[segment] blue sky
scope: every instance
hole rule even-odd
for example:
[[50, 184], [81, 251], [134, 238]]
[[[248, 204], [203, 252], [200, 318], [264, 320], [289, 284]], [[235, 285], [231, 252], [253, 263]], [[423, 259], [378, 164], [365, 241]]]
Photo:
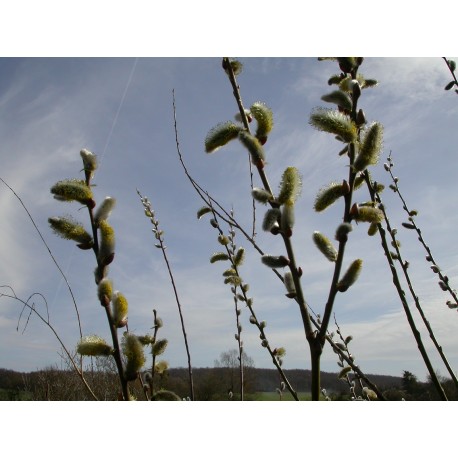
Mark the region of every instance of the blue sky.
[[[80, 149], [87, 148], [99, 155], [100, 165], [94, 178], [96, 202], [109, 195], [118, 200], [111, 218], [117, 237], [116, 254], [109, 276], [130, 301], [129, 329], [140, 334], [150, 331], [153, 307], [164, 320], [163, 336], [170, 341], [164, 357], [174, 367], [187, 365], [177, 308], [161, 254], [155, 247], [150, 223], [144, 216], [136, 189], [150, 198], [164, 232], [170, 260], [183, 307], [193, 366], [211, 366], [222, 352], [235, 347], [235, 323], [231, 293], [222, 280], [223, 264], [209, 264], [209, 256], [218, 249], [217, 234], [205, 218], [198, 221], [195, 213], [202, 204], [178, 162], [173, 125], [172, 90], [175, 90], [180, 147], [192, 176], [227, 208], [233, 207], [238, 220], [248, 228], [251, 222], [248, 162], [245, 153], [236, 142], [211, 155], [204, 153], [204, 138], [213, 125], [233, 118], [237, 110], [231, 89], [218, 58], [6, 58], [0, 59], [0, 123], [2, 171], [0, 175], [22, 198], [72, 286], [81, 316], [84, 333], [110, 337], [93, 282], [94, 256], [51, 234], [46, 218], [69, 213], [87, 225], [87, 213], [74, 204], [63, 204], [53, 199], [48, 189], [59, 179], [81, 177]], [[456, 158], [458, 102], [456, 94], [442, 90], [451, 77], [443, 61], [439, 58], [366, 58], [360, 72], [379, 81], [378, 87], [364, 91], [359, 103], [369, 121], [378, 120], [385, 128], [383, 154], [372, 175], [380, 182], [390, 184], [382, 163], [392, 150], [396, 176], [410, 207], [420, 210], [417, 223], [452, 285], [457, 283], [458, 254], [454, 248], [456, 235]], [[311, 237], [316, 229], [332, 236], [343, 210], [338, 204], [322, 214], [315, 214], [312, 207], [317, 190], [334, 180], [341, 180], [347, 175], [345, 159], [338, 157], [339, 144], [328, 134], [315, 131], [307, 122], [313, 107], [326, 105], [319, 98], [330, 90], [326, 80], [339, 70], [334, 62], [319, 62], [314, 58], [241, 58], [245, 68], [238, 79], [246, 106], [260, 99], [273, 109], [275, 126], [266, 147], [268, 177], [275, 190], [286, 166], [297, 166], [303, 177], [303, 192], [297, 204], [294, 243], [299, 264], [303, 267], [305, 296], [315, 312], [322, 313], [332, 275], [331, 264], [315, 249]], [[346, 265], [357, 257], [365, 260], [360, 280], [346, 293], [338, 296], [334, 311], [342, 331], [355, 337], [350, 347], [364, 372], [397, 375], [408, 369], [424, 380], [427, 374], [393, 287], [378, 237], [367, 237], [364, 224], [355, 228], [346, 253]], [[26, 214], [11, 192], [1, 183], [0, 276], [2, 285], [10, 285], [22, 299], [37, 291], [47, 299], [51, 321], [69, 348], [75, 347], [79, 336], [71, 297], [61, 277]], [[310, 361], [297, 304], [285, 298], [283, 288], [241, 234], [235, 240], [248, 251], [241, 275], [250, 285], [257, 317], [266, 321], [270, 344], [286, 347], [285, 368], [309, 368]], [[456, 312], [446, 308], [447, 295], [440, 290], [413, 233], [400, 228], [406, 217], [395, 194], [387, 189], [383, 196], [411, 267], [411, 274], [426, 314], [452, 366], [457, 367]], [[15, 331], [21, 306], [4, 298], [0, 302], [0, 367], [28, 371], [59, 362], [59, 343], [43, 324], [33, 317], [24, 333]], [[256, 328], [248, 323], [249, 313], [245, 309], [242, 314], [244, 348], [258, 367], [271, 367], [270, 357], [261, 346]], [[282, 254], [278, 240], [258, 228], [257, 242], [267, 252]], [[334, 353], [326, 348], [321, 369], [338, 371]], [[435, 367], [445, 376], [445, 371], [432, 351]], [[425, 344], [430, 348], [427, 334], [418, 320]], [[257, 206], [257, 217], [260, 222], [264, 207]], [[359, 200], [368, 200], [363, 190]]]

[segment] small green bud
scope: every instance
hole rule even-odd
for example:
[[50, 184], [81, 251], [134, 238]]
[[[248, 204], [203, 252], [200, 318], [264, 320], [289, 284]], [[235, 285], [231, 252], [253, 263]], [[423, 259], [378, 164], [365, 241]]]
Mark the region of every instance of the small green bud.
[[318, 108], [310, 115], [310, 124], [318, 130], [334, 134], [338, 136], [346, 143], [356, 142], [358, 130], [356, 126], [353, 122], [350, 117], [336, 110]]
[[344, 275], [340, 280], [337, 285], [338, 291], [343, 292], [347, 291], [349, 287], [355, 283], [358, 278], [362, 268], [362, 259], [357, 259], [350, 265], [348, 269]]
[[315, 244], [320, 251], [328, 260], [332, 262], [336, 262], [338, 256], [338, 252], [332, 244], [330, 240], [324, 235], [317, 231], [313, 232], [313, 240]]
[[108, 356], [112, 354], [113, 350], [111, 346], [107, 344], [105, 340], [95, 335], [86, 336], [81, 339], [77, 346], [77, 351], [79, 355], [86, 356]]
[[234, 60], [224, 59], [223, 62], [223, 68], [227, 74], [230, 71], [227, 67], [227, 62], [228, 62], [235, 76], [239, 75], [241, 72], [243, 68], [243, 64], [239, 61], [238, 60]]
[[350, 223], [341, 223], [336, 230], [335, 239], [340, 242], [346, 241], [348, 237], [348, 233], [352, 231], [352, 227]]
[[251, 113], [257, 122], [257, 130], [255, 135], [262, 145], [266, 142], [268, 134], [269, 134], [273, 127], [273, 114], [271, 109], [261, 102], [255, 102], [250, 108]]
[[91, 189], [84, 180], [72, 179], [58, 181], [51, 189], [51, 193], [54, 194], [54, 198], [58, 200], [65, 201], [76, 201], [84, 205], [86, 205], [92, 208], [94, 204], [93, 201], [93, 194]]
[[271, 268], [282, 268], [288, 266], [290, 262], [289, 259], [284, 256], [281, 256], [263, 255], [261, 258], [262, 263]]
[[207, 135], [205, 142], [205, 150], [208, 154], [216, 151], [220, 148], [225, 145], [229, 142], [237, 137], [239, 133], [242, 129], [242, 126], [231, 121], [227, 121], [227, 122], [219, 124], [211, 129]]
[[327, 208], [344, 195], [344, 189], [343, 185], [338, 183], [332, 182], [328, 186], [321, 189], [318, 193], [316, 197], [314, 207], [315, 211], [320, 212]]
[[259, 167], [263, 167], [265, 159], [265, 154], [262, 146], [259, 140], [248, 132], [244, 130], [238, 132], [238, 137], [241, 142], [249, 152], [252, 160], [253, 164]]

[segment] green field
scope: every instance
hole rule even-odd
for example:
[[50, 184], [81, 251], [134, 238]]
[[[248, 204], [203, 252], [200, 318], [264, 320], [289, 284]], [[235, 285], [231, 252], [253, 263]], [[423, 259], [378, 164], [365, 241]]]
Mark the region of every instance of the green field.
[[[274, 392], [257, 392], [254, 396], [253, 400], [260, 401], [279, 401], [280, 397], [278, 393]], [[299, 400], [303, 401], [307, 400], [311, 400], [311, 394], [308, 392], [297, 392]], [[294, 401], [293, 397], [290, 392], [286, 392], [282, 394], [282, 401]]]

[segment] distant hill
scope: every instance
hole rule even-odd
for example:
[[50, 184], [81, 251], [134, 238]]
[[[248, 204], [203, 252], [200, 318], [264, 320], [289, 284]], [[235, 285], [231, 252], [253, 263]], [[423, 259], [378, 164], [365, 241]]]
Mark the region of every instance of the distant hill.
[[[42, 370], [26, 373], [5, 369], [0, 369], [0, 388], [3, 400], [30, 399], [77, 400], [88, 399], [80, 381], [75, 374], [70, 371], [63, 371], [53, 368], [48, 368]], [[233, 391], [237, 396], [239, 383], [238, 370], [225, 367], [215, 368], [193, 368], [193, 378], [197, 400], [228, 400], [228, 391]], [[250, 367], [245, 370], [245, 393], [266, 392], [274, 393], [280, 385], [280, 376], [276, 369], [254, 368]], [[186, 397], [188, 393], [188, 368], [170, 368], [165, 377], [158, 379], [158, 385], [163, 388], [169, 389], [175, 392], [181, 397]], [[294, 369], [285, 371], [286, 376], [296, 392], [310, 392], [311, 384], [311, 371]], [[88, 370], [87, 377], [99, 377], [92, 379], [92, 384], [107, 393], [102, 398], [108, 399], [110, 395], [116, 394], [117, 386], [116, 374], [109, 373], [91, 374]], [[335, 393], [349, 394], [349, 389], [346, 383], [339, 379], [337, 373], [321, 372], [321, 386], [326, 389], [328, 394]], [[368, 377], [381, 391], [392, 390], [398, 390], [401, 386], [402, 381], [401, 377], [396, 377], [380, 375], [369, 375]], [[24, 392], [30, 396], [24, 398]]]

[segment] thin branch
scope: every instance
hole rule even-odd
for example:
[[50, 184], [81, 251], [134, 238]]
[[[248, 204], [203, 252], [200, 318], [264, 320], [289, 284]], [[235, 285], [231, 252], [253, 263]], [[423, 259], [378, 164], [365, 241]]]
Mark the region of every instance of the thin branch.
[[78, 307], [71, 287], [66, 276], [52, 253], [41, 232], [38, 228], [34, 220], [29, 211], [22, 200], [14, 190], [0, 177], [0, 179], [10, 190], [18, 200], [26, 212], [34, 227], [42, 241], [48, 252], [52, 260], [56, 266], [60, 273], [66, 284], [72, 299], [74, 306], [77, 318], [79, 330], [80, 337], [82, 337], [82, 329], [80, 317]]
[[[31, 313], [33, 313], [49, 328], [56, 338], [71, 362], [73, 367], [79, 376], [88, 391], [94, 399], [94, 400], [98, 400], [97, 396], [94, 393], [84, 377], [83, 373], [79, 368], [54, 327], [53, 327], [49, 321], [49, 315], [48, 320], [43, 317], [36, 309], [34, 305], [30, 305], [28, 302], [24, 301], [17, 296], [14, 291], [10, 286], [6, 285], [2, 285], [0, 288], [9, 288], [13, 294], [8, 294], [0, 293], [0, 298], [5, 297], [13, 299], [23, 304], [23, 306], [29, 309]], [[33, 294], [28, 298], [33, 297]]]

